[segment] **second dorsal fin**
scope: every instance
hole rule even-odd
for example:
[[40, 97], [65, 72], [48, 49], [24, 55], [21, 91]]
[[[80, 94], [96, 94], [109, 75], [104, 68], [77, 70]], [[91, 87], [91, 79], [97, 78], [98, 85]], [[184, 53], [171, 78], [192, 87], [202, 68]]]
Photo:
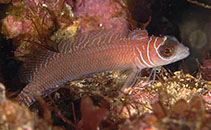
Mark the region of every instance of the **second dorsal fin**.
[[44, 49], [40, 49], [42, 50], [37, 51], [33, 54], [31, 54], [27, 56], [24, 57], [27, 57], [23, 60], [25, 60], [25, 62], [20, 72], [20, 80], [24, 82], [28, 82], [32, 80], [32, 79], [39, 71], [41, 69], [44, 67], [47, 67], [48, 63], [52, 61], [52, 60], [57, 58], [57, 57], [62, 54], [59, 54], [59, 53]]
[[138, 39], [143, 38], [148, 36], [148, 31], [146, 30], [145, 30], [138, 29], [134, 30], [129, 33], [128, 38], [131, 38], [133, 40], [134, 39]]

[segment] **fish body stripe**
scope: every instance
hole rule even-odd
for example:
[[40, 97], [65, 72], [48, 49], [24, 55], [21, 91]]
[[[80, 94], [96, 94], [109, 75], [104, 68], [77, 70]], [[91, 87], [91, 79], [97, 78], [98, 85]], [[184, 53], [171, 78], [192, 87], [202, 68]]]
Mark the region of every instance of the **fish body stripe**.
[[[32, 59], [28, 61], [29, 63], [24, 67], [22, 71], [24, 73], [21, 73], [22, 77], [20, 78], [22, 78], [26, 81], [30, 81], [30, 83], [33, 78], [39, 71], [48, 66], [49, 62], [51, 62], [53, 60], [57, 59], [58, 55], [60, 55], [59, 53], [55, 53], [50, 51], [46, 51], [45, 53], [44, 51], [44, 55], [42, 54], [43, 52], [41, 52], [35, 55], [38, 55], [34, 57], [32, 57]], [[38, 58], [39, 57], [41, 58]]]
[[128, 37], [132, 39], [132, 40], [135, 39], [146, 37], [148, 36], [148, 34], [147, 30], [136, 29], [138, 30], [131, 31]]
[[[86, 33], [77, 35], [74, 37], [69, 38], [64, 40], [59, 43], [58, 48], [59, 52], [64, 53], [70, 53], [74, 51], [80, 50], [85, 48], [95, 46], [99, 46], [106, 43], [107, 44], [109, 44], [114, 41], [119, 40], [126, 40], [127, 38], [127, 36], [120, 33], [109, 31], [92, 31]], [[134, 30], [133, 32], [132, 30], [128, 36], [128, 38], [133, 40], [134, 39], [138, 39], [140, 40], [147, 37], [148, 36], [148, 32], [145, 30]]]
[[[148, 60], [152, 67], [153, 65], [154, 67], [154, 64], [151, 59], [150, 54], [150, 45], [153, 41], [153, 37], [151, 35], [150, 39], [147, 44], [147, 56]], [[154, 44], [153, 43], [153, 45], [154, 45]]]
[[95, 31], [88, 33], [82, 34], [72, 38], [66, 39], [59, 44], [58, 48], [61, 53], [58, 53], [50, 51], [46, 51], [39, 54], [32, 59], [28, 64], [28, 68], [26, 72], [24, 72], [24, 76], [29, 80], [29, 83], [22, 91], [17, 98], [18, 102], [23, 102], [29, 106], [36, 100], [36, 95], [47, 95], [43, 92], [53, 88], [56, 89], [58, 85], [65, 83], [67, 81], [71, 81], [75, 79], [78, 79], [84, 76], [97, 73], [102, 71], [113, 70], [120, 70], [131, 69], [134, 71], [140, 70], [144, 68], [150, 68], [158, 65], [153, 61], [155, 54], [150, 53], [153, 51], [156, 53], [158, 58], [162, 59], [161, 55], [160, 55], [158, 50], [161, 45], [166, 41], [166, 38], [160, 38], [152, 36], [148, 36], [147, 30], [136, 30], [131, 32], [126, 36], [120, 33], [110, 32], [112, 31], [106, 33], [102, 31], [99, 32]]
[[[59, 45], [61, 48], [62, 49], [58, 48], [62, 51], [67, 52], [66, 48], [64, 47], [66, 47], [68, 42], [70, 42], [70, 40], [69, 40], [65, 42], [64, 41], [62, 45], [61, 42]], [[71, 44], [70, 43], [70, 45], [71, 45]], [[64, 49], [65, 49], [65, 50], [64, 51]]]
[[[65, 39], [65, 40], [60, 42], [58, 46], [59, 52], [64, 53], [70, 53], [74, 51], [75, 51], [92, 46], [98, 46], [105, 43], [105, 42], [114, 40], [119, 39], [122, 35], [119, 34], [121, 33], [117, 33], [109, 31], [105, 33], [106, 32], [100, 31], [91, 31], [93, 32], [88, 32], [84, 34], [80, 34], [74, 37], [68, 38], [70, 39]], [[114, 39], [112, 38], [115, 37]]]
[[150, 67], [148, 68], [153, 67], [151, 65], [147, 63], [143, 56], [142, 52], [141, 51], [137, 46], [136, 49], [137, 49], [141, 60], [144, 65], [145, 66]]
[[[80, 46], [83, 42], [84, 43], [88, 36], [86, 34], [84, 38], [83, 40], [84, 41], [82, 41], [78, 44], [77, 48], [78, 50]], [[88, 40], [89, 42], [89, 39]]]
[[141, 68], [145, 68], [146, 66], [143, 64], [142, 63], [140, 60], [140, 59], [136, 54], [136, 48], [133, 48], [133, 51], [135, 58], [136, 56], [135, 61], [136, 66], [140, 71]]
[[62, 83], [68, 80], [71, 80], [76, 79], [82, 76], [87, 74], [94, 73], [106, 70], [119, 69], [130, 67], [132, 67], [133, 61], [132, 63], [133, 55], [133, 47], [132, 45], [122, 44], [124, 45], [113, 44], [109, 45], [105, 44], [105, 45], [99, 47], [95, 47], [81, 50], [80, 52], [69, 53], [65, 54], [60, 54], [60, 56], [55, 58], [56, 54], [52, 53], [49, 53], [47, 60], [49, 60], [54, 54], [54, 60], [49, 62], [46, 68], [43, 64], [43, 68], [31, 79], [35, 82], [33, 83], [29, 83], [24, 89], [19, 96], [18, 100], [21, 102], [20, 100], [21, 100], [29, 106], [35, 101], [35, 95], [39, 95], [40, 94], [36, 91], [44, 92], [44, 91], [56, 86], [58, 83]]

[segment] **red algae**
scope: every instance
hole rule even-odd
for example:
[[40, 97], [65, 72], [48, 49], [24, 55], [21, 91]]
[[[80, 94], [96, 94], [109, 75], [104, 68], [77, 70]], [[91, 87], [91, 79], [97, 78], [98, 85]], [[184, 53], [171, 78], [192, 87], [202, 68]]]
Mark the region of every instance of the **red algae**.
[[26, 33], [28, 33], [30, 31], [30, 27], [32, 23], [30, 21], [18, 20], [17, 17], [13, 16], [9, 16], [5, 18], [2, 22], [2, 23], [4, 26], [2, 28], [2, 33], [4, 33], [7, 37], [8, 38], [12, 38], [16, 37], [21, 34]]
[[120, 1], [110, 0], [79, 0], [79, 1], [75, 3], [73, 12], [76, 17], [80, 17], [81, 21], [81, 32], [86, 32], [92, 30], [104, 29], [106, 30], [111, 29], [118, 32], [123, 32], [127, 33], [128, 28], [127, 15], [127, 9], [124, 7], [126, 6], [124, 2], [119, 0]]
[[12, 38], [16, 41], [14, 43], [17, 49], [15, 53], [15, 56], [21, 56], [27, 54], [32, 51], [34, 44], [34, 43], [39, 44], [48, 48], [50, 48], [52, 45], [47, 44], [45, 41], [47, 39], [54, 33], [54, 31], [59, 29], [60, 28], [64, 28], [66, 27], [72, 22], [71, 7], [62, 0], [54, 1], [47, 1], [43, 0], [35, 1], [29, 0], [25, 0], [23, 1], [13, 1], [7, 16], [3, 19], [2, 26], [2, 33], [8, 38]]
[[[75, 35], [76, 31], [69, 30], [69, 26], [74, 28], [76, 22], [80, 22], [75, 26], [79, 26], [77, 30], [80, 33], [92, 30], [98, 30], [107, 29], [125, 33], [127, 33], [128, 29], [128, 24], [127, 20], [128, 12], [125, 4], [123, 1], [107, 0], [106, 1], [98, 0], [89, 1], [85, 0], [75, 2], [71, 1], [59, 0], [51, 1], [39, 0], [35, 1], [31, 0], [24, 0], [22, 1], [17, 0], [13, 1], [7, 16], [2, 20], [2, 32], [7, 38], [11, 38], [15, 40], [14, 43], [17, 49], [14, 56], [19, 57], [29, 53], [29, 52], [33, 52], [33, 48], [37, 48], [35, 44], [40, 44], [40, 45], [50, 49], [57, 50], [56, 45], [59, 39], [64, 39], [71, 36]], [[67, 35], [62, 36], [64, 31]], [[53, 37], [51, 41], [51, 37]]]
[[78, 129], [85, 130], [97, 130], [99, 125], [103, 120], [104, 119], [105, 119], [107, 112], [108, 111], [104, 108], [97, 108], [99, 109], [94, 108], [94, 106], [92, 100], [88, 97], [86, 97], [82, 99], [81, 104], [81, 108], [82, 118], [79, 122], [78, 125]]

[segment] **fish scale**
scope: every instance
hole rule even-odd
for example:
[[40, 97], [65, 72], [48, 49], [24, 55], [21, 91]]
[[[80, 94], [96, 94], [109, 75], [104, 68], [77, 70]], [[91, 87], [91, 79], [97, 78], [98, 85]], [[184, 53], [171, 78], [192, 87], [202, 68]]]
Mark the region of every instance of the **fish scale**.
[[[54, 52], [47, 50], [43, 50], [36, 54], [27, 64], [23, 74], [29, 81], [28, 85], [24, 88], [18, 96], [16, 101], [22, 102], [29, 106], [36, 100], [36, 95], [45, 96], [47, 92], [52, 92], [52, 89], [56, 90], [57, 86], [69, 81], [75, 80], [87, 75], [93, 74], [104, 71], [113, 70], [125, 70], [129, 69], [132, 70], [125, 83], [122, 88], [125, 88], [131, 85], [136, 75], [144, 68], [148, 68], [155, 67], [171, 63], [181, 59], [185, 58], [189, 53], [188, 49], [178, 42], [175, 38], [169, 37], [162, 37], [148, 36], [147, 30], [133, 30], [126, 36], [120, 33], [111, 32], [111, 31], [105, 32], [101, 31], [101, 32], [94, 31], [89, 33], [81, 34], [73, 38], [67, 39], [60, 43], [58, 47], [61, 53]], [[163, 47], [167, 46], [168, 44], [172, 46], [176, 44], [177, 50], [178, 52], [175, 53], [173, 58], [170, 58], [162, 57], [164, 55], [158, 53], [163, 52]], [[181, 53], [181, 51], [186, 53]]]

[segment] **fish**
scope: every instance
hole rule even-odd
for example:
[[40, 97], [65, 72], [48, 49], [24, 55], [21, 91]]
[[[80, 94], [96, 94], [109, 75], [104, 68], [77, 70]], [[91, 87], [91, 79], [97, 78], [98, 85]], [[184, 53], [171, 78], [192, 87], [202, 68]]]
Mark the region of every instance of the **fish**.
[[19, 103], [23, 103], [30, 107], [36, 100], [36, 95], [42, 96], [46, 96], [47, 92], [51, 90], [57, 90], [60, 85], [73, 80], [78, 79], [87, 75], [94, 74], [101, 72], [115, 70], [131, 70], [130, 74], [122, 87], [123, 89], [129, 87], [133, 81], [135, 77], [139, 74], [142, 69], [147, 68], [151, 68], [158, 67], [172, 63], [183, 59], [187, 57], [190, 53], [188, 48], [178, 41], [175, 37], [169, 36], [157, 37], [159, 36], [149, 36], [146, 30], [137, 29], [132, 31], [127, 35], [122, 34], [117, 32], [107, 31], [95, 31], [89, 32], [82, 34], [77, 35], [74, 37], [65, 39], [58, 44], [58, 48], [59, 52], [55, 52], [48, 50], [42, 50], [37, 53], [28, 61], [22, 74], [28, 82], [28, 83], [20, 93], [16, 99]]

